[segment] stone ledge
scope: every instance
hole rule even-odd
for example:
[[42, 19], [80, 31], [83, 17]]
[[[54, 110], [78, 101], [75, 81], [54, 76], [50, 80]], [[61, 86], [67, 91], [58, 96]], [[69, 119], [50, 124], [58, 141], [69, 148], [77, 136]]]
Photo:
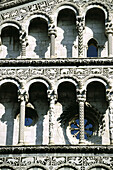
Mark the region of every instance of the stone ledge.
[[18, 146], [0, 146], [0, 154], [14, 154], [31, 153], [113, 153], [113, 146], [109, 145], [102, 145], [104, 146], [100, 145], [50, 145], [52, 146], [44, 145], [40, 145], [42, 146], [36, 145], [32, 146], [28, 145], [27, 146], [25, 145], [21, 145], [23, 146], [16, 145]]
[[0, 66], [86, 66], [90, 65], [90, 66], [94, 65], [98, 66], [96, 65], [113, 65], [113, 58], [97, 58], [99, 59], [95, 58], [91, 59], [87, 58], [64, 58], [62, 59], [59, 58], [55, 59], [0, 59]]

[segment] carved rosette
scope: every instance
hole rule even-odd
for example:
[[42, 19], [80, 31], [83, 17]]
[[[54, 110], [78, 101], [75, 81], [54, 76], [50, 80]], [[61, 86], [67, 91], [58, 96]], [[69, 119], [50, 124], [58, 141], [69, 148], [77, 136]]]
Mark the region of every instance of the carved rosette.
[[82, 16], [77, 16], [76, 27], [78, 31], [78, 55], [79, 57], [83, 57], [83, 47], [84, 49], [83, 44], [83, 37], [84, 23], [84, 17]]
[[54, 90], [49, 90], [47, 91], [48, 97], [48, 99], [50, 103], [49, 110], [49, 143], [50, 145], [54, 144], [54, 130], [53, 132], [54, 126], [54, 116], [55, 112], [54, 108], [55, 110], [54, 106], [55, 108], [56, 95]]

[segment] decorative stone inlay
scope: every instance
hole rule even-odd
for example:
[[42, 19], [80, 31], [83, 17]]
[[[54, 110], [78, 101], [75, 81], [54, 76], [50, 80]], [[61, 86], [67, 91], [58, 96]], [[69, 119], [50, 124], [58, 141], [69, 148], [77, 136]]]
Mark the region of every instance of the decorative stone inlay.
[[[30, 3], [27, 5], [25, 4], [25, 7], [21, 7], [21, 6], [17, 9], [12, 10], [12, 9], [8, 11], [2, 12], [1, 16], [0, 17], [1, 21], [7, 19], [13, 19], [19, 21], [23, 20], [27, 14], [28, 15], [29, 13], [38, 12], [36, 11], [42, 12], [46, 14], [46, 13], [51, 14], [53, 9], [54, 9], [55, 6], [60, 4], [61, 2], [61, 4], [65, 2], [70, 2], [74, 5], [76, 2], [76, 5], [78, 8], [82, 6], [83, 10], [86, 6], [88, 6], [89, 3], [97, 4], [97, 1], [95, 0], [89, 0], [83, 1], [85, 0], [80, 1], [76, 0], [51, 0], [45, 1], [46, 0], [39, 2], [35, 1], [30, 4]], [[0, 9], [3, 9], [15, 6], [19, 4], [25, 3], [27, 3], [27, 0], [17, 0], [15, 1], [11, 1], [5, 2], [0, 4]], [[112, 0], [98, 0], [98, 5], [99, 3], [103, 5], [104, 4], [107, 8], [112, 9], [113, 9]], [[31, 0], [28, 2], [32, 1], [34, 0]]]
[[83, 167], [86, 168], [93, 165], [102, 165], [107, 166], [112, 169], [113, 167], [112, 163], [113, 161], [113, 157], [111, 156], [103, 156], [97, 155], [99, 156], [93, 156], [95, 155], [90, 156], [86, 154], [85, 156], [81, 156], [74, 154], [73, 153], [71, 157], [68, 153], [65, 157], [65, 155], [63, 152], [62, 155], [58, 156], [56, 152], [56, 156], [54, 156], [51, 152], [51, 154], [47, 156], [45, 155], [41, 156], [43, 155], [34, 154], [33, 157], [30, 153], [30, 156], [27, 156], [26, 154], [22, 156], [19, 155], [7, 157], [8, 156], [0, 157], [0, 166], [3, 165], [12, 166], [16, 168], [20, 168], [26, 169], [26, 165], [28, 168], [28, 166], [41, 165], [49, 168], [50, 170], [50, 167], [57, 167], [61, 165], [69, 165], [74, 167], [83, 168]]
[[105, 76], [105, 78], [113, 78], [113, 67], [109, 67], [109, 68], [99, 66], [101, 67], [83, 67], [79, 68], [75, 67], [65, 68], [65, 69], [61, 67], [58, 68], [54, 67], [49, 68], [41, 67], [36, 68], [34, 67], [29, 68], [23, 67], [19, 68], [19, 67], [16, 68], [12, 67], [12, 69], [7, 67], [7, 69], [3, 67], [4, 68], [0, 68], [0, 75], [1, 79], [4, 78], [16, 78], [20, 80], [26, 80], [33, 77], [38, 76], [40, 77], [41, 76], [49, 78], [51, 80], [55, 79], [61, 76], [62, 77], [69, 76], [74, 77], [80, 79], [82, 79], [86, 77], [87, 76], [96, 75], [100, 77], [103, 76]]

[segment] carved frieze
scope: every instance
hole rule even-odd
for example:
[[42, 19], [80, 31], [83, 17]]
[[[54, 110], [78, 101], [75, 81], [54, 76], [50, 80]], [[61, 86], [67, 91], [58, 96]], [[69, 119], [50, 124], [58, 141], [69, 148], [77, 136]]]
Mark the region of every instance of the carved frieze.
[[23, 168], [27, 166], [37, 165], [41, 165], [49, 168], [50, 170], [50, 167], [58, 167], [58, 166], [67, 164], [68, 165], [72, 165], [74, 167], [78, 167], [82, 168], [89, 167], [97, 165], [102, 165], [107, 166], [111, 168], [113, 167], [113, 157], [107, 156], [74, 156], [63, 156], [65, 155], [59, 156], [51, 156], [53, 155], [45, 156], [21, 156], [19, 155], [15, 157], [0, 157], [0, 167], [3, 163], [3, 165], [11, 166], [10, 165], [14, 167], [23, 167]]
[[74, 77], [80, 79], [82, 79], [88, 76], [94, 75], [97, 76], [95, 75], [102, 77], [100, 76], [105, 76], [105, 78], [113, 78], [113, 67], [108, 67], [110, 68], [104, 67], [106, 68], [100, 67], [88, 67], [90, 68], [84, 67], [70, 67], [66, 68], [54, 67], [49, 68], [41, 67], [34, 67], [26, 68], [28, 67], [20, 68], [7, 68], [7, 69], [3, 67], [4, 68], [0, 68], [0, 75], [1, 79], [4, 78], [16, 78], [20, 80], [26, 80], [30, 78], [41, 76], [45, 77], [51, 80], [58, 79], [56, 78], [63, 77]]
[[[19, 21], [23, 20], [27, 14], [28, 15], [30, 13], [41, 12], [51, 14], [53, 10], [53, 8], [57, 5], [61, 3], [68, 2], [74, 3], [73, 4], [73, 6], [75, 2], [78, 7], [78, 9], [81, 5], [84, 9], [89, 3], [97, 3], [97, 1], [95, 0], [84, 0], [80, 1], [76, 0], [51, 0], [45, 1], [45, 0], [40, 2], [35, 1], [30, 4], [31, 3], [25, 4], [25, 7], [23, 7], [19, 6], [18, 9], [10, 10], [9, 8], [9, 11], [2, 12], [0, 17], [2, 21], [3, 20], [8, 19], [13, 19]], [[0, 9], [6, 8], [18, 5], [19, 4], [26, 3], [29, 1], [25, 0], [18, 0], [16, 1], [11, 1], [5, 2], [0, 4]], [[112, 10], [113, 8], [113, 4], [112, 6], [113, 0], [98, 0], [98, 3], [104, 4], [108, 8]]]

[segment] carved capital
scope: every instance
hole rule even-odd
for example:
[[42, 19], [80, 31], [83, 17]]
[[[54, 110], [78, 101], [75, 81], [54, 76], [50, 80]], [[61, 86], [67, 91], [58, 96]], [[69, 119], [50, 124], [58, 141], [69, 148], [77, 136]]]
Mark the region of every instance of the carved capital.
[[57, 95], [55, 91], [53, 90], [47, 90], [48, 99], [51, 103], [53, 101], [54, 103], [57, 99]]
[[28, 45], [28, 41], [26, 31], [25, 30], [21, 30], [19, 31], [20, 35], [19, 40], [20, 38], [20, 43], [23, 44], [23, 43], [27, 46]]
[[49, 36], [54, 35], [55, 35], [56, 38], [57, 36], [57, 31], [54, 24], [49, 24], [48, 29], [48, 34]]
[[78, 30], [83, 30], [85, 27], [85, 20], [83, 16], [77, 16], [76, 25], [77, 30], [80, 31]]
[[86, 100], [86, 90], [84, 89], [77, 89], [77, 101], [80, 102], [85, 102]]
[[109, 34], [113, 34], [113, 26], [112, 22], [107, 22], [105, 25], [105, 29], [107, 36]]
[[28, 102], [28, 94], [24, 88], [22, 88], [18, 90], [18, 99], [20, 102], [23, 101]]

